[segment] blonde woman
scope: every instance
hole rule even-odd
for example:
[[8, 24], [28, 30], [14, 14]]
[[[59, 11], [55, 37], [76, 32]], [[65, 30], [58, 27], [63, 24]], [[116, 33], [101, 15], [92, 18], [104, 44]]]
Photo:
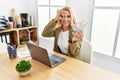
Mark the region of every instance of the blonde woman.
[[75, 24], [77, 23], [76, 20], [75, 16], [74, 16], [72, 11], [70, 7], [68, 6], [64, 6], [66, 7], [61, 8], [63, 9], [57, 10], [57, 14], [55, 18], [50, 21], [45, 27], [42, 33], [42, 36], [47, 37], [54, 37], [54, 48], [53, 50], [60, 53], [67, 55], [71, 57], [73, 57], [77, 59], [81, 60], [80, 57], [80, 53], [81, 43], [83, 36], [82, 32], [78, 33], [80, 32], [74, 32], [76, 33], [72, 34], [73, 30], [71, 26], [73, 25], [71, 24]]

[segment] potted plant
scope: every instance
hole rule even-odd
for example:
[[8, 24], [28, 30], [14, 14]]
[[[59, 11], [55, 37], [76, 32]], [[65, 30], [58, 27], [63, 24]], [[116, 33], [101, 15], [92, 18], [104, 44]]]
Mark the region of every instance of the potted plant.
[[31, 61], [26, 60], [22, 60], [16, 64], [16, 71], [19, 72], [20, 76], [24, 76], [28, 75], [32, 66], [30, 62]]
[[25, 38], [20, 38], [20, 43], [23, 44], [25, 43]]

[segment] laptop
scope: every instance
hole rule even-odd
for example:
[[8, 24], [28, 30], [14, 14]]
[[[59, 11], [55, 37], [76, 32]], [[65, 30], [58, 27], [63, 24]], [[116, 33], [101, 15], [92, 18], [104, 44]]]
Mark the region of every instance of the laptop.
[[66, 60], [66, 59], [63, 58], [51, 53], [49, 56], [49, 54], [47, 50], [47, 49], [41, 47], [37, 45], [30, 43], [26, 43], [27, 46], [30, 52], [30, 54], [32, 58], [33, 59], [38, 61], [52, 68], [58, 65]]

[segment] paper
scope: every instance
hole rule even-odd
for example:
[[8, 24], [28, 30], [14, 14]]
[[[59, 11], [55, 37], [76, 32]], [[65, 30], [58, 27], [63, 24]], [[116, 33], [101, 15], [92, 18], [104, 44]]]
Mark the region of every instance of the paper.
[[26, 48], [19, 50], [17, 50], [17, 55], [19, 58], [23, 58], [31, 56], [30, 55], [30, 53], [27, 47]]

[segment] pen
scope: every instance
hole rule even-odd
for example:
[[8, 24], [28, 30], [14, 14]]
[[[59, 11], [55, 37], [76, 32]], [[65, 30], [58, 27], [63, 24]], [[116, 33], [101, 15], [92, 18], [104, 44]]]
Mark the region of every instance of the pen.
[[12, 49], [14, 49], [14, 47], [12, 47], [12, 46], [8, 44], [8, 47]]
[[18, 46], [17, 44], [15, 48], [19, 47]]

